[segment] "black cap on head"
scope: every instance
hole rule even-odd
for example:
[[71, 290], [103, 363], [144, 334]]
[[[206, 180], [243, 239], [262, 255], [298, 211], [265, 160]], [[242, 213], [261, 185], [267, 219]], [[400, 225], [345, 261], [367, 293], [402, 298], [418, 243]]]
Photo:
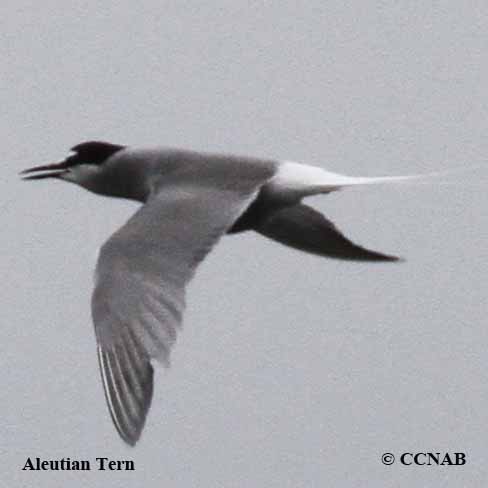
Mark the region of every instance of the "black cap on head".
[[125, 148], [125, 146], [98, 141], [90, 141], [75, 145], [71, 149], [75, 154], [70, 155], [64, 160], [58, 163], [38, 166], [21, 171], [21, 175], [30, 174], [22, 179], [29, 180], [36, 180], [48, 178], [60, 178], [72, 167], [79, 165], [86, 164], [101, 165], [111, 156], [115, 153]]
[[101, 141], [88, 141], [76, 145], [71, 148], [77, 155], [79, 160], [91, 164], [101, 164], [112, 155], [120, 150], [125, 148], [125, 146], [113, 144]]

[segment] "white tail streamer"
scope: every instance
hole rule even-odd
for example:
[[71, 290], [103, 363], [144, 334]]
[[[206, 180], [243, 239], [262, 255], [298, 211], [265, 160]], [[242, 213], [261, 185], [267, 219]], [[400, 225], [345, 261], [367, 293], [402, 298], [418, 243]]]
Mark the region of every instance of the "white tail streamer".
[[321, 168], [289, 161], [283, 161], [280, 165], [277, 173], [270, 181], [268, 187], [271, 192], [298, 197], [302, 197], [322, 193], [327, 193], [351, 186], [399, 183], [432, 184], [434, 182], [424, 181], [435, 178], [437, 181], [439, 178], [455, 174], [465, 173], [480, 168], [479, 166], [466, 169], [459, 168], [457, 169], [419, 174], [396, 176], [361, 177], [354, 177], [326, 171]]

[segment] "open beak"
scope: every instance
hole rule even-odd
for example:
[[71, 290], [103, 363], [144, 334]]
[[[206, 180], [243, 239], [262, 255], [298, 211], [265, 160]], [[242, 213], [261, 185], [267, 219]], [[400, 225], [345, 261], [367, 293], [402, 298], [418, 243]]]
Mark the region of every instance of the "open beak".
[[24, 175], [29, 174], [29, 176], [23, 176], [23, 180], [35, 180], [47, 178], [59, 178], [62, 174], [66, 173], [71, 163], [67, 159], [61, 162], [47, 165], [43, 165], [30, 168], [22, 171], [19, 175]]

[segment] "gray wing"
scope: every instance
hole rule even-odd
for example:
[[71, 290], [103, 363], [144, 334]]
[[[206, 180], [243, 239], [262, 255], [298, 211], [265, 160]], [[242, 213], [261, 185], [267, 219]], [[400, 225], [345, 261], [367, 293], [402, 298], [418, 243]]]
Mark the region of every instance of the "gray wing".
[[367, 249], [354, 243], [344, 236], [331, 221], [319, 212], [303, 204], [298, 204], [291, 206], [283, 207], [272, 211], [264, 218], [255, 225], [254, 229], [265, 236], [288, 246], [310, 253], [322, 256], [346, 260], [367, 261], [399, 261], [398, 257]]
[[140, 437], [151, 402], [153, 387], [153, 370], [150, 359], [157, 359], [168, 366], [170, 351], [181, 323], [185, 302], [185, 286], [191, 278], [198, 264], [250, 203], [261, 185], [269, 178], [270, 169], [263, 168], [251, 178], [247, 177], [216, 186], [214, 181], [198, 185], [168, 185], [162, 188], [119, 230], [102, 246], [97, 264], [95, 288], [92, 299], [92, 313], [97, 339], [99, 360], [105, 394], [112, 419], [122, 439], [133, 446]]

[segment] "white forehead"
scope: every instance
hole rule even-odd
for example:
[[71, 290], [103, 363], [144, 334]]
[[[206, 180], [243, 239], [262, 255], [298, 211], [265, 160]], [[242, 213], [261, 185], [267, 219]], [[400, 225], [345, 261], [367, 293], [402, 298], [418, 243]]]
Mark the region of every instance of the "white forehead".
[[70, 149], [69, 151], [64, 153], [60, 159], [64, 159], [64, 160], [69, 158], [77, 154], [75, 150]]

